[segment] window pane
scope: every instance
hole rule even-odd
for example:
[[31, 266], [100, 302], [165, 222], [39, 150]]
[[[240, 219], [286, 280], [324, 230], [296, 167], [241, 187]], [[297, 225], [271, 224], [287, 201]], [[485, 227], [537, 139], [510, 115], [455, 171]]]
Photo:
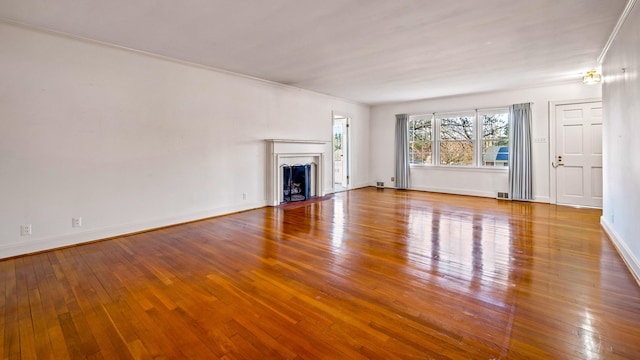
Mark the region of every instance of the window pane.
[[431, 141], [432, 135], [432, 116], [411, 116], [409, 120], [409, 141], [410, 163], [413, 164], [432, 164], [432, 146]]
[[482, 166], [503, 167], [508, 166], [508, 159], [509, 155], [508, 150], [509, 128], [508, 113], [508, 109], [499, 109], [491, 111], [480, 111], [479, 116], [482, 122]]
[[440, 164], [445, 165], [456, 165], [469, 166], [473, 165], [474, 141], [474, 126], [475, 116], [470, 114], [463, 114], [449, 115], [445, 114], [437, 117], [440, 119]]

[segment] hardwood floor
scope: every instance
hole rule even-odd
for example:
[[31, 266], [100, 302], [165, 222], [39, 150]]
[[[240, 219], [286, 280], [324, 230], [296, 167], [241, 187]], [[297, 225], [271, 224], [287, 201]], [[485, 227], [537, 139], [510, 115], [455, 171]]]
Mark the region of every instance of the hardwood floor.
[[599, 226], [600, 211], [459, 196], [368, 188], [338, 194], [325, 200], [255, 210], [111, 240], [7, 260], [0, 261], [0, 312], [2, 317], [0, 355], [6, 359], [54, 359], [75, 358], [118, 359], [134, 358], [207, 359], [321, 358], [438, 359], [556, 358], [561, 359], [640, 358], [640, 288]]

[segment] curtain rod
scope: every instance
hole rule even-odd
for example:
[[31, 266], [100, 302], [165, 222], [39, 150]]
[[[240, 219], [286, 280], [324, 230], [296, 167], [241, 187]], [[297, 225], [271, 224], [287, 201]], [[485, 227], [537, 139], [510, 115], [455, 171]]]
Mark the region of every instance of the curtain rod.
[[[508, 109], [511, 105], [508, 105], [504, 106], [500, 106], [486, 107], [470, 109], [460, 110], [447, 111], [429, 112], [418, 112], [406, 113], [406, 115], [411, 116], [429, 115], [442, 114], [447, 114], [467, 112], [472, 112], [482, 110], [504, 109]], [[534, 105], [534, 102], [526, 102], [523, 104], [527, 104]]]

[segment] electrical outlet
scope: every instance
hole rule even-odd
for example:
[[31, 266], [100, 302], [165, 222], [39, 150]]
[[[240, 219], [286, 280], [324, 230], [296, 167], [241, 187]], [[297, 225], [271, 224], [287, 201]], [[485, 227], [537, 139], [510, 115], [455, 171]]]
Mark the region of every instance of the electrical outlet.
[[21, 225], [20, 230], [21, 236], [27, 236], [32, 235], [32, 225], [30, 224], [24, 224], [26, 225]]
[[391, 177], [390, 180], [392, 182], [396, 181], [395, 180], [395, 177]]
[[78, 228], [82, 227], [82, 218], [80, 217], [76, 217], [78, 218], [72, 218], [72, 227], [74, 228]]
[[242, 196], [243, 200], [246, 200], [247, 198], [247, 193], [243, 193]]

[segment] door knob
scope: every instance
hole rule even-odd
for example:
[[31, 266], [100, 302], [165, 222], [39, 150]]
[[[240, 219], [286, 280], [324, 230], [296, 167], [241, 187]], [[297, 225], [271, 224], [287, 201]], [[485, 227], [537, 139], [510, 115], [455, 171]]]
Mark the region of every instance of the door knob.
[[555, 168], [557, 168], [559, 166], [564, 166], [564, 164], [562, 162], [562, 157], [561, 155], [557, 155], [557, 162], [558, 162], [556, 166], [556, 164], [552, 162], [552, 166]]

